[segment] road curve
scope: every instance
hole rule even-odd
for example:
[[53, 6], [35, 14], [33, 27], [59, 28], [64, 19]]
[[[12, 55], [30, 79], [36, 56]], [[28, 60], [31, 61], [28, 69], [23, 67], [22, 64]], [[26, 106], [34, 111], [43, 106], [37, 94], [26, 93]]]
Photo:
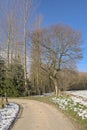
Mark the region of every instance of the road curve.
[[16, 122], [13, 127], [12, 130], [76, 130], [76, 129], [67, 117], [65, 117], [65, 115], [59, 111], [54, 107], [50, 105], [37, 101], [24, 99], [10, 99], [11, 102], [15, 102], [21, 105], [22, 105], [23, 109], [23, 111], [20, 117]]

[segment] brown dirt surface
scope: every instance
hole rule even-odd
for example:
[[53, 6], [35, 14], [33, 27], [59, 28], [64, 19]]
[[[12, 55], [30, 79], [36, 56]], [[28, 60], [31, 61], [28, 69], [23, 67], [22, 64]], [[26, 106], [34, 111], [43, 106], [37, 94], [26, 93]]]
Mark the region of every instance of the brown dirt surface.
[[22, 113], [19, 118], [15, 123], [13, 127], [12, 126], [12, 130], [76, 130], [76, 129], [70, 121], [64, 114], [57, 110], [54, 106], [48, 105], [48, 104], [37, 101], [24, 99], [10, 99], [11, 102], [15, 102], [21, 105], [23, 109]]

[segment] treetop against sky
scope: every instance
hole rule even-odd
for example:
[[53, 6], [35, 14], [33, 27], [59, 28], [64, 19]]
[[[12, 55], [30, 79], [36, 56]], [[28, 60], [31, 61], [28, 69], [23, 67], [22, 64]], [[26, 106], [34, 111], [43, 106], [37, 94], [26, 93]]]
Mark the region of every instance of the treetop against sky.
[[78, 69], [81, 71], [87, 71], [87, 44], [86, 45], [87, 39], [87, 26], [86, 28], [87, 24], [87, 1], [85, 0], [42, 0], [40, 5], [39, 12], [41, 12], [42, 13], [44, 18], [43, 21], [43, 26], [48, 26], [54, 24], [61, 23], [65, 23], [63, 24], [69, 25], [78, 30], [82, 32], [84, 44], [83, 49], [83, 59], [82, 61], [78, 63]]
[[[82, 61], [78, 63], [78, 67], [79, 71], [87, 71], [87, 54], [86, 56], [87, 48], [87, 43], [86, 45], [87, 39], [87, 26], [86, 28], [87, 24], [87, 0], [36, 0], [39, 1], [39, 5], [37, 10], [37, 14], [42, 14], [43, 16], [42, 27], [45, 27], [56, 24], [61, 23], [68, 25], [69, 25], [75, 29], [81, 31], [83, 36], [84, 45], [83, 46], [83, 56], [84, 56]], [[0, 1], [0, 7], [4, 8], [6, 9], [7, 5], [7, 1], [9, 1], [9, 3], [8, 7], [10, 7], [10, 5], [14, 3], [15, 6], [15, 2], [20, 1], [18, 0], [2, 0], [4, 1]], [[0, 19], [3, 19], [3, 13], [4, 12], [0, 11]], [[5, 11], [7, 10], [5, 10], [4, 13], [6, 13]], [[0, 9], [1, 11], [1, 8]]]

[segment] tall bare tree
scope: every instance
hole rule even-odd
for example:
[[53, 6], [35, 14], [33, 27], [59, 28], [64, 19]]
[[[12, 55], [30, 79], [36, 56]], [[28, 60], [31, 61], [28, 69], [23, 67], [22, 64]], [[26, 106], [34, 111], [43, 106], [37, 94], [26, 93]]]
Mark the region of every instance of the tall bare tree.
[[60, 71], [65, 69], [70, 70], [71, 70], [75, 69], [76, 65], [76, 64], [82, 57], [82, 51], [81, 47], [82, 41], [81, 33], [75, 30], [68, 26], [60, 25], [55, 25], [57, 26], [52, 26], [49, 28], [43, 31], [42, 45], [44, 49], [44, 53], [45, 51], [43, 58], [44, 56], [44, 61], [43, 59], [44, 65], [42, 65], [42, 68], [51, 75], [50, 76], [50, 77], [54, 83], [55, 87], [56, 96], [57, 96], [60, 89], [59, 86], [60, 75], [59, 74]]
[[41, 33], [39, 29], [37, 30], [31, 34], [31, 41], [32, 45], [31, 50], [31, 57], [32, 61], [31, 66], [31, 72], [34, 76], [35, 77], [34, 80], [36, 81], [36, 85], [35, 83], [38, 93], [40, 93], [40, 89], [39, 91], [40, 87], [40, 76], [41, 70], [40, 66], [41, 62], [41, 35], [40, 37]]
[[18, 16], [20, 20], [19, 24], [20, 22], [21, 24], [21, 32], [23, 32], [23, 39], [22, 39], [24, 43], [24, 70], [25, 84], [25, 89], [27, 92], [27, 48], [29, 43], [28, 42], [28, 36], [27, 38], [28, 34], [28, 33], [31, 29], [31, 27], [30, 27], [32, 24], [33, 19], [36, 8], [36, 7], [38, 3], [37, 2], [39, 1], [34, 0], [36, 1], [32, 0], [17, 0], [18, 8], [19, 8], [19, 12], [20, 16], [18, 14]]

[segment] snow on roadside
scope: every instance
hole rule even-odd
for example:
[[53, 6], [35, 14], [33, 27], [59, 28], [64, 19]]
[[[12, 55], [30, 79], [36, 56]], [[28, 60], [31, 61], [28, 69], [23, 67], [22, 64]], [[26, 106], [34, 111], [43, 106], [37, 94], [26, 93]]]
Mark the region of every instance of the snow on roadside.
[[18, 113], [19, 109], [19, 105], [18, 105], [14, 103], [9, 103], [5, 108], [1, 109], [0, 110], [0, 130], [8, 130], [12, 123], [15, 119]]
[[83, 119], [87, 119], [87, 109], [86, 102], [83, 104], [80, 100], [80, 99], [72, 97], [67, 97], [69, 98], [61, 96], [59, 97], [55, 98], [57, 97], [52, 98], [52, 101], [57, 104], [58, 104], [59, 108], [65, 111], [72, 111], [76, 113], [77, 115]]

